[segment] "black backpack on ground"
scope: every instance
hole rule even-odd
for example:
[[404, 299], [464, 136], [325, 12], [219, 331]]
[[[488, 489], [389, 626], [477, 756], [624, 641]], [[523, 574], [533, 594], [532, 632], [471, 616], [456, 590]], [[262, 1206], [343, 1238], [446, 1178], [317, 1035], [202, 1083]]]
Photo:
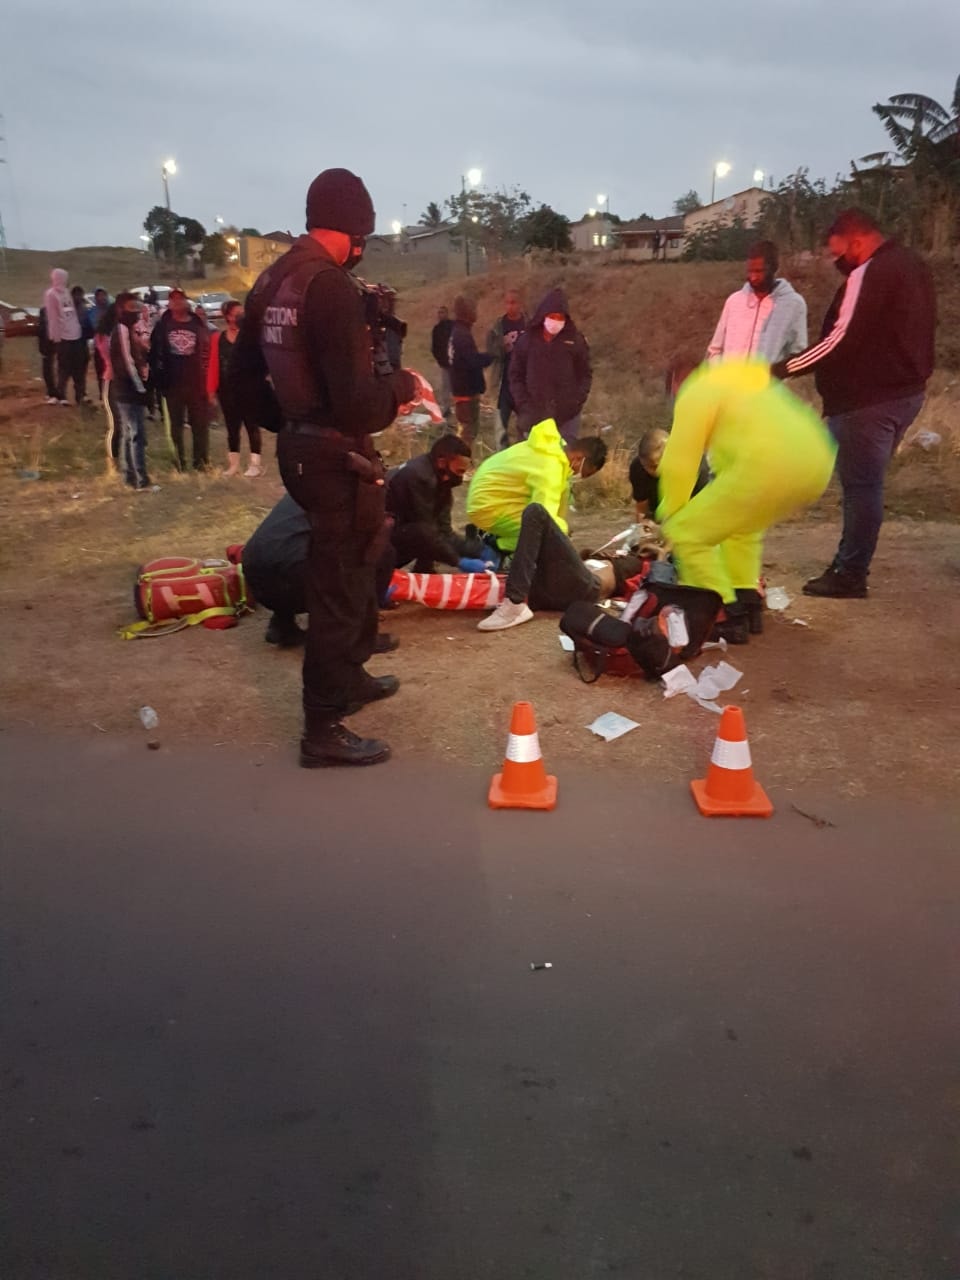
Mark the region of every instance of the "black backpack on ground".
[[[594, 683], [601, 675], [640, 676], [657, 681], [665, 672], [698, 655], [709, 636], [723, 604], [718, 593], [708, 590], [671, 584], [644, 583], [647, 599], [630, 622], [611, 616], [598, 605], [577, 601], [565, 611], [559, 627], [574, 643], [573, 664], [584, 683]], [[689, 642], [679, 652], [672, 649], [660, 626], [658, 614], [670, 604], [683, 610]]]

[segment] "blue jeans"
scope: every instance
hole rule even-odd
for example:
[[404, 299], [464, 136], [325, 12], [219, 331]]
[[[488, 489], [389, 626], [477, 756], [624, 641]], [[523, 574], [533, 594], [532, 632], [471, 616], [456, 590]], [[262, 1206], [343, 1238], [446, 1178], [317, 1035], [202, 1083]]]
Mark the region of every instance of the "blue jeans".
[[122, 427], [122, 433], [120, 447], [120, 463], [126, 483], [136, 486], [146, 485], [149, 481], [146, 469], [145, 456], [145, 406], [139, 403], [120, 401], [118, 405]]
[[835, 566], [842, 571], [865, 579], [875, 551], [884, 513], [884, 479], [887, 468], [899, 442], [920, 411], [925, 397], [921, 395], [889, 401], [828, 418], [827, 424], [838, 445], [836, 467], [843, 494], [843, 525]]

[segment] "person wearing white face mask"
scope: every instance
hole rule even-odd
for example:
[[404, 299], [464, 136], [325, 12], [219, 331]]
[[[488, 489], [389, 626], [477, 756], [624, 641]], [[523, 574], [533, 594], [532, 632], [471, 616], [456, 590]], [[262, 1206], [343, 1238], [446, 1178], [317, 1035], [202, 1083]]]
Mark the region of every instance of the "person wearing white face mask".
[[516, 342], [509, 372], [510, 393], [516, 406], [520, 435], [525, 438], [534, 424], [549, 418], [555, 419], [564, 442], [571, 444], [580, 435], [580, 416], [591, 386], [592, 374], [588, 343], [571, 320], [566, 294], [558, 288], [549, 291], [542, 300], [527, 329]]

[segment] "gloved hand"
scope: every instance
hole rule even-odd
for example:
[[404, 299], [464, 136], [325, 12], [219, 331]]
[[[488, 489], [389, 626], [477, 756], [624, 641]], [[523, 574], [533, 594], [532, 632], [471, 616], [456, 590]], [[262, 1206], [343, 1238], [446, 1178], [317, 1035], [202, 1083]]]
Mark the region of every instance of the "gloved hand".
[[481, 558], [487, 566], [495, 570], [499, 568], [501, 559], [500, 555], [494, 548], [484, 544], [481, 554]]
[[488, 568], [488, 564], [486, 560], [478, 558], [468, 557], [463, 557], [458, 561], [458, 566], [461, 571], [465, 573], [484, 573]]

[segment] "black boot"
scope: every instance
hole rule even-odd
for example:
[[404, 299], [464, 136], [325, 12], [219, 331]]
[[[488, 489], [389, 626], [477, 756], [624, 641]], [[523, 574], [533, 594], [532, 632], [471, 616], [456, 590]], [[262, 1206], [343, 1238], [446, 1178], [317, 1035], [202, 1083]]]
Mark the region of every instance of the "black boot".
[[757, 589], [736, 589], [736, 596], [738, 605], [742, 605], [746, 611], [749, 633], [753, 635], [759, 635], [763, 633], [763, 615], [765, 607], [765, 599]]
[[271, 618], [265, 633], [265, 642], [283, 648], [290, 648], [303, 646], [306, 638], [306, 631], [300, 628], [293, 616], [284, 614], [274, 613]]
[[376, 638], [373, 650], [373, 655], [380, 655], [392, 652], [399, 648], [400, 642], [396, 637], [389, 633], [379, 633]]
[[802, 588], [804, 595], [831, 598], [867, 598], [868, 592], [866, 576], [854, 574], [839, 568], [834, 563], [823, 574], [806, 582]]
[[401, 683], [397, 677], [390, 675], [379, 677], [373, 677], [364, 671], [355, 689], [345, 712], [346, 715], [352, 715], [369, 703], [392, 697], [399, 689]]
[[348, 730], [342, 723], [335, 721], [317, 723], [308, 715], [305, 735], [301, 741], [299, 763], [304, 768], [371, 765], [390, 759], [390, 747], [384, 742], [373, 739], [364, 739]]
[[725, 618], [715, 624], [710, 638], [714, 641], [725, 640], [730, 645], [744, 645], [749, 643], [750, 628], [746, 606], [738, 603], [724, 603], [724, 610]]

